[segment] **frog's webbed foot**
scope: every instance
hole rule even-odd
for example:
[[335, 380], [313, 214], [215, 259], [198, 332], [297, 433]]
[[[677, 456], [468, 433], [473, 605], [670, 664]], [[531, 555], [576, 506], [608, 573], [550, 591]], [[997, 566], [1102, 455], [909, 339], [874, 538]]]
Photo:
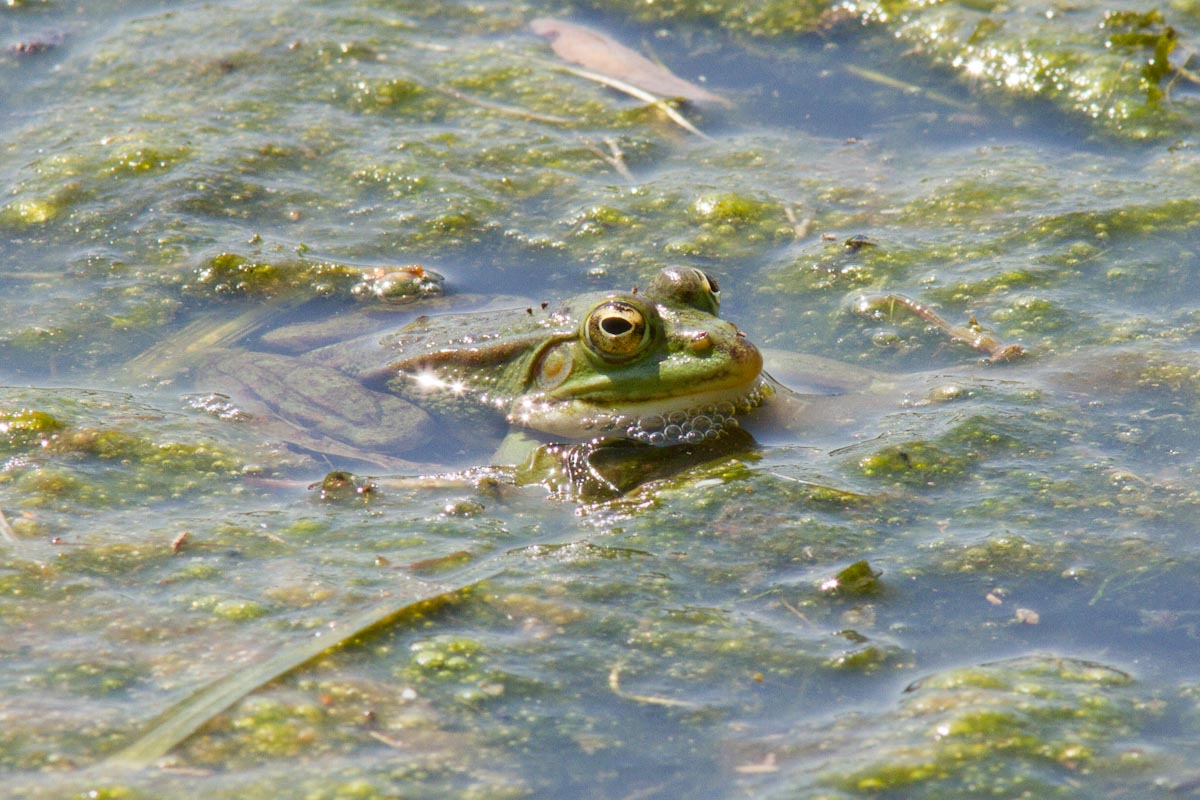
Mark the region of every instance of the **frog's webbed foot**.
[[757, 446], [753, 436], [739, 428], [730, 428], [715, 439], [689, 444], [658, 446], [622, 438], [599, 438], [583, 443], [543, 445], [535, 450], [527, 462], [517, 469], [517, 483], [526, 485], [538, 483], [546, 487], [551, 493], [568, 499], [592, 502], [617, 499], [652, 481], [670, 478], [686, 470], [732, 452], [749, 450]]

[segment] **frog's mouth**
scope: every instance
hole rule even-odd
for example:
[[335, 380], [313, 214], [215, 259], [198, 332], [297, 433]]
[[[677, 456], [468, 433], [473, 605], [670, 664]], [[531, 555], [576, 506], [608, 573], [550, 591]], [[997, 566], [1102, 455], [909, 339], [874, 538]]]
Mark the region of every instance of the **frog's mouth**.
[[690, 396], [686, 407], [672, 407], [660, 401], [626, 405], [619, 411], [595, 408], [581, 409], [572, 401], [556, 405], [575, 406], [569, 410], [543, 407], [537, 413], [526, 416], [517, 411], [509, 416], [511, 422], [527, 425], [551, 434], [580, 438], [609, 436], [637, 441], [654, 446], [692, 444], [715, 439], [728, 429], [738, 427], [737, 417], [749, 413], [760, 405], [776, 391], [764, 377], [760, 376], [748, 388], [726, 389]]

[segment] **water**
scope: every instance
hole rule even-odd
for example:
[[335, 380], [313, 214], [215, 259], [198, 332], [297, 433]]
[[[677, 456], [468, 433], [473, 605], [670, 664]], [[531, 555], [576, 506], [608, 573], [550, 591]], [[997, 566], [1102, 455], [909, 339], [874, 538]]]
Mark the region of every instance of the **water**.
[[[0, 768], [15, 795], [311, 797], [1188, 796], [1194, 789], [1197, 515], [1197, 159], [1188, 134], [1131, 143], [1040, 101], [1000, 101], [926, 66], [891, 36], [840, 28], [835, 35], [746, 38], [713, 23], [644, 23], [580, 14], [736, 101], [733, 112], [687, 110], [714, 141], [693, 137], [615, 93], [548, 67], [546, 45], [523, 30], [540, 7], [313, 3], [10, 7], [0, 19], [0, 44], [45, 41], [44, 50], [0, 58], [0, 420], [0, 504], [8, 524], [0, 566], [5, 671], [0, 674]], [[445, 273], [450, 298], [550, 300], [601, 287], [644, 286], [664, 264], [694, 263], [720, 279], [724, 314], [773, 351], [819, 354], [874, 373], [871, 391], [756, 430], [764, 447], [735, 451], [615, 502], [590, 505], [546, 497], [542, 489], [387, 484], [369, 496], [324, 502], [308, 484], [347, 462], [290, 448], [269, 432], [190, 409], [182, 388], [121, 369], [130, 358], [198, 319], [232, 319], [270, 294], [259, 282], [220, 291], [202, 275], [222, 252], [292, 271], [317, 261], [377, 265], [419, 262]], [[450, 586], [449, 597], [255, 691], [170, 752], [171, 770], [124, 768], [106, 761], [178, 701], [392, 595], [399, 602], [424, 581]], [[956, 324], [971, 317], [1029, 351], [1016, 363], [992, 364], [904, 315], [864, 318], [850, 310], [857, 295], [893, 291], [935, 304]], [[841, 571], [864, 559], [878, 579], [838, 586]], [[440, 305], [397, 309], [396, 324]], [[332, 299], [305, 308], [347, 310], [353, 301]]]

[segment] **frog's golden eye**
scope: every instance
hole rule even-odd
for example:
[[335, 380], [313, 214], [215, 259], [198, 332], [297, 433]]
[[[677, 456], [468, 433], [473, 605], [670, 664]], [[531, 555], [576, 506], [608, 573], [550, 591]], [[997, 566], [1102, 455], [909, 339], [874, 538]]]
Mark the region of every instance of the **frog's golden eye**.
[[645, 311], [632, 303], [621, 300], [610, 300], [596, 306], [588, 315], [584, 325], [584, 335], [590, 349], [605, 360], [616, 361], [626, 360], [638, 354], [650, 343], [653, 332]]

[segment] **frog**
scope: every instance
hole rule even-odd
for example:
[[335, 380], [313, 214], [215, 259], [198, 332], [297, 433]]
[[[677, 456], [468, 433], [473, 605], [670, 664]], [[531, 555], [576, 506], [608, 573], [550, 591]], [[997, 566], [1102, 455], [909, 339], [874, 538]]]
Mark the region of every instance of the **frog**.
[[[664, 450], [701, 446], [726, 438], [775, 392], [758, 349], [738, 326], [720, 316], [720, 288], [714, 276], [693, 267], [667, 267], [642, 290], [588, 292], [562, 301], [473, 313], [423, 315], [395, 331], [373, 333], [312, 348], [298, 356], [241, 347], [204, 353], [189, 369], [194, 386], [213, 390], [194, 405], [216, 413], [267, 420], [281, 438], [294, 446], [329, 457], [346, 457], [390, 469], [427, 472], [463, 458], [486, 458], [495, 466], [515, 466], [540, 445], [574, 443], [611, 448]], [[458, 440], [470, 442], [490, 427], [514, 432], [492, 456], [460, 452], [459, 441], [450, 446], [447, 431], [466, 431]], [[409, 453], [434, 452], [435, 461], [413, 461]]]

